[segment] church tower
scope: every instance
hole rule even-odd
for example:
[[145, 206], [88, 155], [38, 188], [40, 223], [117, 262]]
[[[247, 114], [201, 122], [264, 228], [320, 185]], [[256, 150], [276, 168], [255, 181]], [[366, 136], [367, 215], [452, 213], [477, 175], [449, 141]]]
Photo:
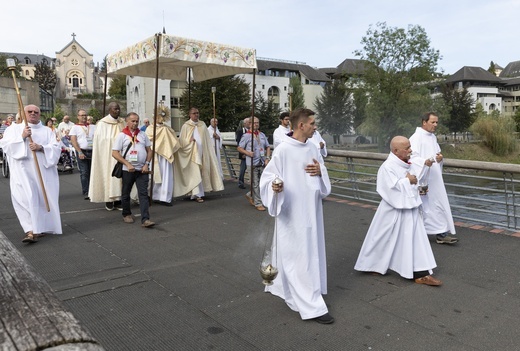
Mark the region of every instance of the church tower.
[[60, 51], [56, 52], [56, 65], [57, 85], [56, 90], [58, 98], [74, 98], [79, 94], [84, 94], [97, 92], [96, 88], [99, 84], [95, 65], [93, 59], [93, 55], [83, 48], [75, 39], [76, 34], [72, 33], [73, 39]]

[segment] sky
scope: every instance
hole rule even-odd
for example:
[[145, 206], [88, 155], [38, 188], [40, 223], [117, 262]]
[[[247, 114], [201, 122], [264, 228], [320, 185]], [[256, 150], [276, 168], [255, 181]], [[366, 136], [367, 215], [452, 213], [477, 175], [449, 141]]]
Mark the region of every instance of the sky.
[[76, 39], [94, 58], [94, 62], [101, 62], [104, 56], [125, 48], [162, 31], [164, 25], [167, 34], [199, 40], [256, 49], [257, 57], [303, 62], [313, 67], [335, 67], [348, 58], [357, 58], [353, 51], [362, 49], [361, 40], [371, 25], [385, 21], [389, 27], [407, 28], [411, 25], [418, 25], [424, 28], [430, 40], [430, 46], [440, 51], [441, 57], [437, 69], [451, 75], [464, 66], [476, 66], [488, 69], [491, 61], [504, 67], [510, 62], [520, 60], [520, 49], [517, 24], [520, 20], [520, 0], [438, 0], [434, 1], [412, 0], [157, 0], [104, 0], [81, 1], [77, 0], [27, 0], [2, 7], [0, 45], [0, 52], [43, 54], [52, 58], [72, 40], [72, 33], [76, 34]]

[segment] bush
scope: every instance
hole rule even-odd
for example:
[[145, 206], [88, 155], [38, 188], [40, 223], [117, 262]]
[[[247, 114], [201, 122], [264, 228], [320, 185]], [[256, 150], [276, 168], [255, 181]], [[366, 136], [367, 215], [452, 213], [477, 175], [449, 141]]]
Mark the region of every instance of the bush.
[[500, 156], [506, 155], [515, 151], [516, 149], [516, 140], [513, 133], [516, 131], [516, 122], [510, 117], [505, 117], [498, 115], [487, 115], [479, 117], [471, 127], [470, 131], [477, 135], [481, 138], [485, 145], [489, 147], [494, 154]]

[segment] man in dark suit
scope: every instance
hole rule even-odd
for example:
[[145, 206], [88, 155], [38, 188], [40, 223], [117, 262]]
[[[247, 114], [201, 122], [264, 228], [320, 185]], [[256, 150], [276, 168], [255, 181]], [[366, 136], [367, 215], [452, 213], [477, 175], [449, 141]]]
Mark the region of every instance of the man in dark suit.
[[[241, 162], [240, 165], [239, 183], [238, 187], [242, 189], [246, 189], [245, 185], [244, 184], [244, 180], [246, 169], [246, 155], [242, 153], [238, 152], [238, 156]], [[237, 146], [238, 146], [243, 135], [250, 129], [251, 123], [250, 118], [245, 118], [243, 122], [242, 127], [239, 127], [236, 132], [236, 138]]]

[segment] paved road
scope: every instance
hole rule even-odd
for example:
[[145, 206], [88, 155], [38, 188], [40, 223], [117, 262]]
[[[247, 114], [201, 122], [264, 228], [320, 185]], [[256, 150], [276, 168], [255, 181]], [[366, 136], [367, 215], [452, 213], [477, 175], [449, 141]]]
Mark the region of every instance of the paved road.
[[107, 350], [430, 350], [520, 350], [520, 334], [517, 330], [520, 313], [520, 238], [458, 226], [461, 242], [456, 246], [432, 245], [439, 268], [435, 271], [445, 285], [438, 288], [415, 284], [392, 273], [379, 277], [354, 272], [353, 266], [374, 212], [372, 208], [330, 199], [324, 202], [327, 243], [329, 293], [325, 298], [336, 321], [334, 325], [321, 325], [312, 321], [303, 321], [278, 298], [264, 293], [258, 269], [265, 243], [266, 233], [272, 230], [272, 219], [250, 206], [235, 182], [227, 181], [225, 191], [210, 195], [203, 204], [177, 198], [173, 207], [152, 206], [151, 217], [159, 224], [153, 229], [142, 229], [138, 223], [124, 224], [120, 211], [107, 212], [101, 204], [94, 204], [82, 199], [78, 173], [61, 175], [61, 206], [64, 235], [44, 237], [39, 243], [27, 246], [21, 243], [22, 233], [10, 202], [8, 179], [0, 179], [0, 228], [51, 286], [62, 301]]

